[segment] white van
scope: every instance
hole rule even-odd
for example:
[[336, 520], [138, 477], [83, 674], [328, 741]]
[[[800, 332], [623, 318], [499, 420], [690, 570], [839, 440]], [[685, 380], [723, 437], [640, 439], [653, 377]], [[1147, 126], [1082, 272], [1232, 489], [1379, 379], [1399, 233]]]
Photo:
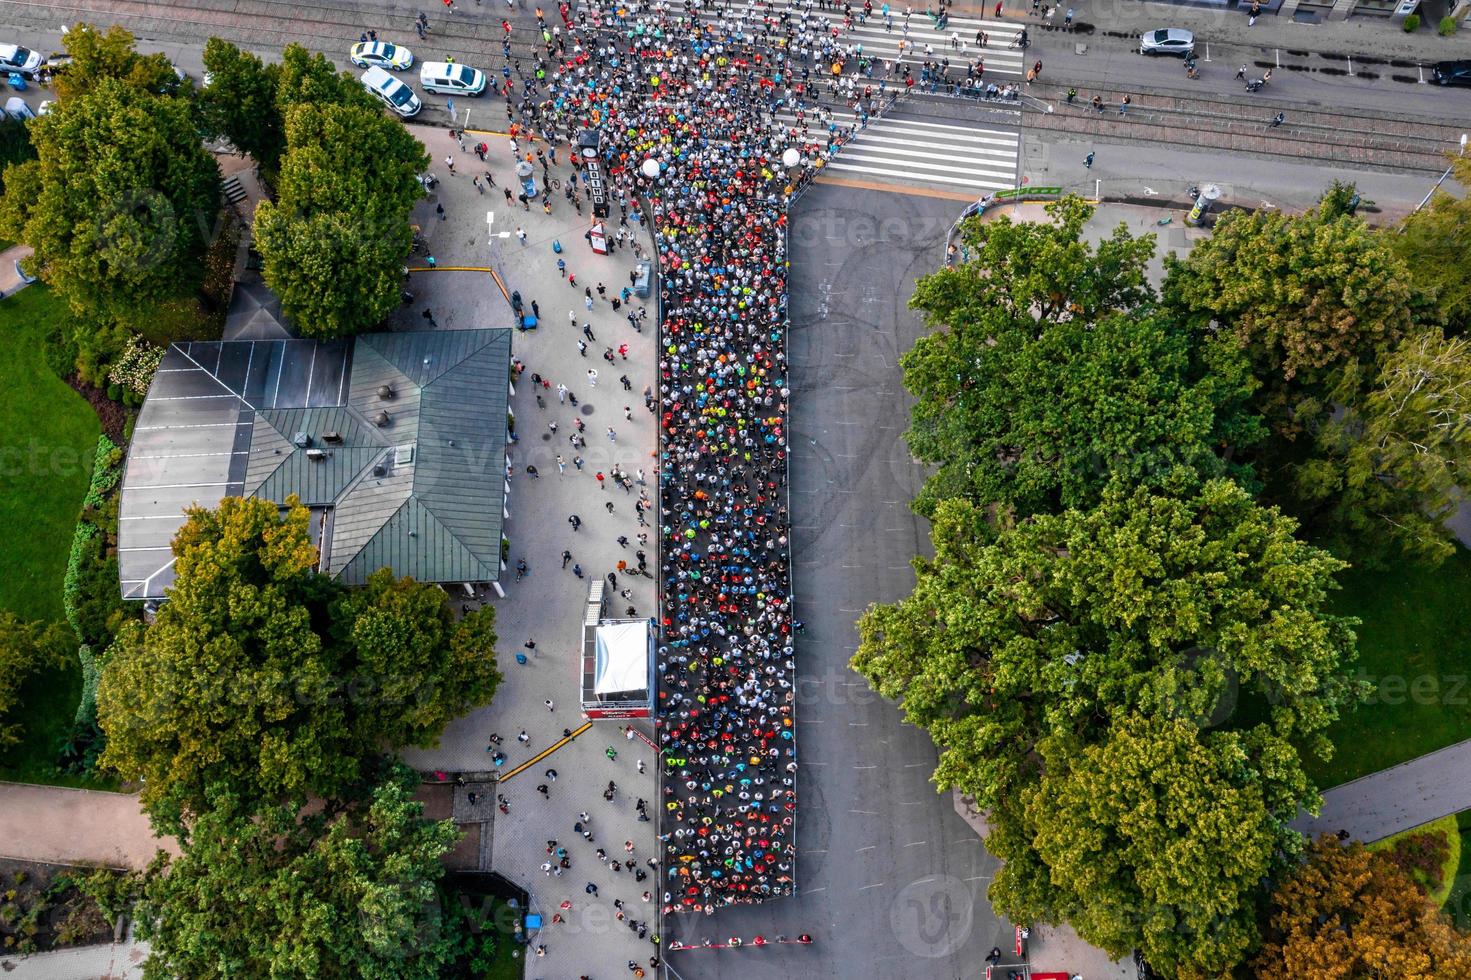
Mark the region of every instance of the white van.
[[398, 79], [382, 68], [374, 66], [366, 70], [361, 77], [362, 83], [367, 90], [375, 95], [393, 111], [403, 117], [410, 117], [418, 113], [422, 107], [420, 101], [409, 86]]
[[478, 96], [484, 91], [486, 84], [486, 77], [483, 72], [462, 64], [441, 62], [426, 62], [421, 65], [420, 77], [421, 85], [428, 91], [452, 95]]
[[7, 117], [13, 120], [22, 121], [36, 118], [35, 113], [21, 97], [12, 97], [5, 103], [4, 112]]

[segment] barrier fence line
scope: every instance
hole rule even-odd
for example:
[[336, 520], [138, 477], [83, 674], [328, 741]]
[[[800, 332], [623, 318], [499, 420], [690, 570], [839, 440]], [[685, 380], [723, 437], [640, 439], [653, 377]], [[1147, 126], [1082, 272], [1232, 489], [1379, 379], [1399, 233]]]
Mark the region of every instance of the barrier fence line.
[[571, 742], [592, 727], [592, 722], [584, 722], [580, 727], [572, 731], [572, 735], [560, 738], [545, 750], [500, 776], [498, 781], [504, 783]]

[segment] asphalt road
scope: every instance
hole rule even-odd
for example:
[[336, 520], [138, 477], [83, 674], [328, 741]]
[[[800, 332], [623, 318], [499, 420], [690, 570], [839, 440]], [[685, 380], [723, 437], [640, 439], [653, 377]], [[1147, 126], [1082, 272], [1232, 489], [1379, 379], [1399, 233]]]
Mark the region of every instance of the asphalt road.
[[797, 615], [807, 626], [798, 643], [798, 895], [761, 907], [723, 910], [712, 917], [669, 917], [665, 937], [686, 942], [810, 933], [814, 945], [669, 953], [670, 966], [684, 980], [764, 976], [843, 978], [885, 976], [972, 977], [992, 945], [1010, 946], [1011, 926], [997, 920], [984, 896], [997, 864], [929, 780], [937, 754], [926, 733], [901, 723], [899, 709], [877, 697], [847, 665], [857, 642], [854, 620], [870, 603], [898, 599], [914, 584], [908, 556], [928, 550], [927, 527], [907, 506], [923, 476], [901, 441], [910, 403], [901, 385], [897, 360], [922, 331], [921, 321], [904, 306], [916, 279], [941, 262], [945, 232], [961, 205], [928, 197], [862, 192], [819, 183], [800, 201], [792, 220], [792, 504]]

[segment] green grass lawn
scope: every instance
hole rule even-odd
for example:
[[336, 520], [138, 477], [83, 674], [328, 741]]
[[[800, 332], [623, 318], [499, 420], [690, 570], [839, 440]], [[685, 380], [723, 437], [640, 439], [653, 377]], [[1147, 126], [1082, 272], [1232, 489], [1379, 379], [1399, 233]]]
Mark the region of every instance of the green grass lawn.
[[0, 331], [6, 354], [0, 361], [0, 452], [4, 461], [4, 491], [0, 495], [0, 555], [5, 555], [6, 571], [0, 578], [0, 607], [27, 618], [61, 619], [61, 588], [75, 522], [88, 485], [100, 426], [91, 406], [50, 371], [43, 358], [42, 341], [52, 324], [68, 316], [64, 303], [41, 285], [32, 285], [0, 301]]
[[[0, 360], [0, 452], [4, 461], [4, 488], [0, 495], [0, 550], [8, 564], [0, 583], [0, 607], [27, 618], [62, 619], [61, 588], [75, 523], [88, 482], [100, 426], [90, 406], [50, 371], [43, 360], [42, 341], [53, 323], [68, 315], [64, 304], [45, 288], [36, 284], [0, 301], [0, 332], [7, 353]], [[64, 775], [54, 768], [56, 752], [71, 727], [81, 689], [80, 665], [72, 660], [63, 668], [35, 675], [24, 685], [18, 719], [25, 727], [24, 741], [0, 756], [0, 779], [96, 786], [96, 781]]]
[[1436, 569], [1408, 565], [1380, 572], [1354, 570], [1342, 575], [1343, 588], [1334, 598], [1335, 611], [1363, 620], [1358, 628], [1359, 674], [1375, 683], [1377, 692], [1365, 703], [1331, 727], [1328, 734], [1338, 750], [1329, 763], [1308, 758], [1308, 772], [1324, 789], [1471, 737], [1471, 632], [1465, 623], [1471, 611], [1471, 553], [1459, 548], [1454, 556]]

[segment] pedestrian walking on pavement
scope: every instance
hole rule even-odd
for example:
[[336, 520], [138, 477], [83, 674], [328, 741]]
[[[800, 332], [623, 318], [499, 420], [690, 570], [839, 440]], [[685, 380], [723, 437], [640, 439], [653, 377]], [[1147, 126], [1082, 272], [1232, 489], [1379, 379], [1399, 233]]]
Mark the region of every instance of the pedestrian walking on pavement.
[[565, 569], [572, 558], [572, 554], [569, 549], [564, 549], [562, 556], [562, 568]]
[[560, 475], [565, 473], [565, 460], [560, 454], [556, 456], [556, 461]]
[[1122, 116], [1126, 115], [1128, 107], [1131, 103], [1131, 96], [1127, 94], [1122, 96], [1120, 104], [1119, 113]]
[[446, 215], [443, 207], [441, 203], [436, 203], [436, 212], [440, 219], [441, 220], [446, 220]]
[[575, 514], [571, 514], [568, 519], [570, 525], [572, 525], [574, 532], [580, 528], [582, 522], [579, 516]]
[[452, 155], [447, 155], [445, 158], [445, 163], [450, 175], [455, 175], [454, 163], [454, 159]]
[[597, 370], [590, 368], [586, 373], [587, 381], [590, 387], [596, 387], [598, 376]]
[[582, 568], [579, 563], [574, 563], [572, 569], [575, 576], [580, 579], [584, 577], [584, 574]]
[[547, 699], [543, 702], [549, 711], [554, 711], [554, 703], [552, 699]]
[[1285, 112], [1281, 112], [1279, 111], [1270, 124], [1271, 128], [1275, 128], [1281, 125], [1285, 120]]
[[430, 324], [431, 328], [437, 328], [437, 322], [430, 309], [429, 308], [425, 308], [422, 313], [422, 317]]
[[528, 245], [527, 234], [522, 227], [518, 226], [515, 230], [516, 236], [523, 246]]
[[1239, 68], [1234, 79], [1238, 80], [1244, 80], [1247, 72], [1247, 66], [1244, 62]]
[[617, 755], [617, 750], [612, 746], [608, 746], [605, 750], [605, 754], [610, 761], [616, 761]]
[[1090, 169], [1093, 164], [1095, 155], [1093, 151], [1090, 151], [1085, 158], [1085, 168]]

